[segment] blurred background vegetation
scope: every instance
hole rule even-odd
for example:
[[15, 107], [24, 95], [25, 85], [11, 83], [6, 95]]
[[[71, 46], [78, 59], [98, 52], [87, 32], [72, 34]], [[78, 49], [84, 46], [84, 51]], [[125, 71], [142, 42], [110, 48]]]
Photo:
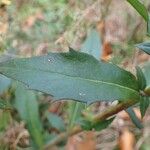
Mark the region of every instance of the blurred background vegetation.
[[[112, 62], [121, 66], [134, 73], [134, 67], [138, 64], [142, 66], [149, 61], [149, 57], [141, 52], [135, 52], [134, 44], [147, 40], [146, 34], [146, 25], [144, 21], [126, 1], [118, 0], [33, 0], [0, 0], [0, 45], [1, 61], [16, 57], [28, 57], [46, 54], [50, 51], [67, 51], [69, 46], [79, 51], [81, 49], [86, 38], [94, 30], [100, 37], [100, 55], [99, 59]], [[17, 83], [1, 75], [0, 78], [0, 109], [0, 149], [4, 150], [11, 149], [40, 149], [54, 138], [58, 134], [66, 130], [66, 126], [70, 124], [72, 118], [74, 107], [73, 102], [66, 102], [64, 101], [53, 103], [52, 97], [38, 92], [29, 91]], [[150, 126], [148, 125], [150, 122], [150, 110], [149, 110], [143, 121], [144, 125], [144, 129], [141, 131], [135, 128], [128, 116], [124, 113], [118, 114], [115, 120], [109, 128], [99, 132], [81, 133], [83, 134], [68, 139], [67, 144], [62, 142], [60, 145], [54, 147], [53, 149], [65, 149], [70, 150], [78, 144], [78, 150], [85, 149], [89, 150], [100, 149], [106, 150], [109, 149], [119, 149], [123, 150], [125, 144], [134, 145], [135, 148], [139, 149], [148, 150], [149, 148]], [[94, 113], [104, 110], [110, 104], [102, 103], [97, 103], [87, 108], [81, 106], [81, 110], [85, 109], [88, 114], [91, 110]], [[149, 0], [142, 0], [149, 10], [150, 8], [150, 4]], [[75, 119], [78, 123], [81, 113], [79, 111]], [[137, 114], [140, 112], [136, 109]]]

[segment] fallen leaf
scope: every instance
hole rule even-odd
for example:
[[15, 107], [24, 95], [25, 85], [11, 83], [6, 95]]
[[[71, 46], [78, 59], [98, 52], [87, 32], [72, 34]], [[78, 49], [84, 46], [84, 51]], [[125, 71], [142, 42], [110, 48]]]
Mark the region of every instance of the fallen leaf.
[[95, 150], [96, 148], [96, 144], [95, 135], [93, 131], [87, 131], [89, 132], [84, 132], [82, 135], [82, 137], [78, 135], [77, 135], [70, 137], [68, 141], [66, 146], [66, 150]]
[[132, 133], [126, 128], [124, 128], [121, 132], [121, 134], [120, 134], [118, 142], [120, 150], [134, 150], [135, 138], [136, 137], [132, 134], [134, 133]]
[[102, 55], [101, 59], [105, 61], [109, 61], [111, 57], [112, 51], [111, 43], [106, 41], [103, 43]]
[[6, 33], [8, 28], [8, 25], [9, 24], [5, 23], [0, 22], [0, 34], [5, 34]]

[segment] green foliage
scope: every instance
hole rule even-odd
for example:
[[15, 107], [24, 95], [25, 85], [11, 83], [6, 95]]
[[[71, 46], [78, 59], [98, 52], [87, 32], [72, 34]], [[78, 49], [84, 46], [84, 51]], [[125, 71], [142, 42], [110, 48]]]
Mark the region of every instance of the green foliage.
[[150, 36], [150, 15], [147, 23], [147, 35]]
[[[81, 52], [78, 52], [71, 49], [69, 52], [53, 53], [51, 52], [47, 55], [38, 57], [24, 58], [18, 58], [11, 60], [4, 61], [0, 63], [0, 74], [0, 93], [6, 100], [0, 100], [0, 108], [2, 112], [0, 115], [0, 130], [5, 129], [11, 120], [9, 110], [12, 109], [8, 104], [7, 99], [11, 100], [14, 99], [14, 105], [21, 120], [25, 121], [33, 143], [33, 147], [36, 149], [43, 149], [44, 144], [54, 139], [56, 135], [55, 131], [62, 132], [64, 131], [68, 133], [77, 124], [81, 125], [83, 130], [94, 130], [99, 131], [108, 127], [113, 122], [114, 118], [104, 120], [96, 122], [92, 120], [94, 114], [90, 113], [85, 117], [81, 115], [86, 105], [75, 101], [83, 102], [89, 104], [99, 101], [104, 101], [109, 102], [115, 100], [119, 100], [119, 103], [124, 103], [128, 100], [136, 100], [140, 102], [140, 109], [142, 117], [144, 116], [150, 102], [149, 98], [150, 94], [150, 65], [144, 66], [143, 72], [139, 67], [136, 67], [137, 74], [137, 78], [129, 72], [111, 63], [107, 63], [99, 61], [102, 51], [101, 38], [98, 32], [94, 29], [90, 33], [85, 40], [81, 48]], [[70, 5], [66, 5], [67, 0], [56, 1], [54, 0], [48, 1], [50, 0], [38, 0], [30, 5], [26, 4], [23, 0], [21, 7], [14, 14], [14, 6], [8, 8], [8, 12], [13, 15], [11, 19], [16, 19], [14, 25], [12, 22], [11, 24], [13, 35], [8, 35], [8, 39], [3, 43], [8, 49], [12, 48], [16, 50], [26, 43], [32, 49], [37, 48], [42, 43], [52, 43], [58, 38], [57, 36], [63, 33], [66, 35], [65, 29], [72, 25], [75, 13], [72, 9], [68, 9]], [[52, 95], [55, 100], [68, 99], [70, 103], [67, 103], [68, 120], [64, 123], [63, 117], [47, 111], [48, 110], [42, 110], [39, 115], [40, 104], [37, 100], [37, 95], [33, 92], [26, 89], [20, 84], [16, 84], [15, 94], [5, 95], [4, 91], [7, 91], [11, 84], [10, 78], [11, 78], [21, 82], [28, 87], [27, 88], [43, 92]], [[143, 4], [137, 0], [127, 0], [145, 20], [148, 24], [147, 30], [150, 34], [150, 24], [148, 12]], [[131, 107], [126, 110], [134, 124], [141, 129], [143, 126]], [[150, 43], [146, 42], [135, 46], [149, 54], [150, 54]], [[26, 22], [34, 21], [28, 26], [26, 26]], [[42, 121], [40, 114], [45, 115]], [[46, 49], [52, 47], [48, 44], [48, 47], [46, 44]], [[42, 123], [47, 123], [43, 128]], [[53, 131], [49, 135], [49, 131]], [[72, 102], [71, 100], [77, 100]], [[69, 125], [66, 128], [65, 125]]]
[[138, 44], [135, 46], [137, 47], [145, 52], [150, 55], [150, 43], [149, 42], [146, 42]]
[[7, 127], [9, 123], [10, 125], [11, 121], [11, 118], [10, 111], [5, 111], [5, 109], [3, 109], [0, 114], [0, 131], [4, 131]]
[[143, 68], [144, 76], [145, 74], [146, 82], [147, 84], [145, 89], [144, 90], [146, 94], [150, 95], [150, 63], [146, 63]]
[[99, 60], [100, 58], [102, 48], [101, 45], [101, 41], [99, 33], [95, 30], [92, 30], [85, 41], [84, 42], [81, 48], [81, 52], [84, 52], [93, 56]]
[[15, 93], [15, 104], [14, 104], [17, 110], [18, 111], [21, 118], [23, 120], [26, 122], [28, 129], [31, 135], [32, 139], [38, 148], [41, 149], [43, 145], [43, 140], [42, 129], [41, 122], [39, 118], [38, 105], [35, 94], [31, 91], [26, 90], [22, 85], [18, 84], [17, 83], [17, 87]]
[[0, 109], [5, 110], [11, 110], [11, 107], [6, 100], [0, 99]]
[[126, 110], [126, 111], [129, 115], [132, 121], [135, 125], [137, 128], [142, 129], [143, 128], [143, 124], [142, 126], [141, 122], [136, 115], [132, 108], [131, 107], [127, 109]]
[[10, 79], [2, 75], [0, 75], [0, 94], [1, 94], [5, 91], [10, 87], [11, 81]]
[[127, 0], [137, 11], [145, 20], [146, 21], [150, 20], [149, 19], [148, 12], [145, 6], [138, 0]]
[[11, 117], [10, 110], [12, 109], [8, 102], [6, 100], [2, 99], [0, 99], [0, 131], [2, 131], [7, 128], [8, 125], [11, 121]]
[[7, 105], [6, 103], [7, 102], [1, 99], [0, 100], [0, 109], [5, 109]]
[[141, 116], [144, 117], [147, 109], [148, 109], [150, 102], [150, 98], [148, 97], [142, 97], [140, 101], [140, 108]]
[[143, 72], [141, 68], [137, 66], [136, 69], [137, 78], [139, 86], [140, 91], [141, 90], [144, 90], [146, 87], [146, 79]]
[[81, 120], [80, 125], [81, 123], [81, 127], [85, 130], [90, 130], [95, 129], [96, 131], [100, 131], [106, 128], [111, 124], [114, 119], [115, 118], [111, 118], [111, 119], [106, 120], [95, 123], [85, 120]]
[[[81, 52], [83, 52], [91, 55], [97, 59], [99, 60], [101, 52], [101, 42], [99, 34], [94, 28], [87, 37], [82, 45], [81, 50]], [[81, 118], [82, 112], [85, 107], [85, 104], [84, 104], [77, 102], [70, 102], [68, 107], [69, 123], [69, 129], [73, 128], [73, 126], [77, 124]]]
[[[146, 85], [144, 89], [143, 89], [146, 94], [149, 95], [150, 95], [150, 64], [148, 63], [144, 65], [143, 69], [143, 73], [142, 74], [144, 73], [144, 78], [142, 79], [146, 80]], [[141, 115], [143, 118], [145, 114], [147, 109], [148, 109], [150, 102], [150, 98], [147, 96], [143, 96], [142, 98], [141, 96], [140, 105], [140, 109]], [[142, 82], [145, 83], [145, 81]]]
[[5, 75], [12, 78], [22, 82], [26, 85], [31, 89], [33, 89], [47, 93], [53, 95], [55, 100], [63, 99], [67, 98], [68, 99], [78, 100], [90, 104], [96, 101], [101, 100], [107, 101], [120, 100], [124, 101], [130, 99], [139, 99], [139, 90], [137, 81], [131, 73], [124, 70], [112, 64], [100, 62], [93, 57], [87, 54], [74, 51], [75, 50], [71, 50], [66, 53], [49, 53], [48, 55], [44, 56], [28, 58], [11, 60], [0, 64], [0, 72]]
[[72, 127], [77, 124], [81, 118], [82, 112], [82, 111], [85, 107], [85, 104], [77, 102], [73, 102], [75, 101], [71, 102], [70, 101], [68, 108], [68, 122], [69, 120], [68, 129], [74, 128]]
[[138, 0], [127, 0], [136, 10], [144, 19], [147, 23], [147, 34], [149, 37], [150, 33], [150, 18], [149, 20], [150, 16], [149, 18], [149, 13], [145, 6]]
[[47, 112], [46, 115], [46, 116], [48, 120], [48, 121], [52, 127], [58, 129], [60, 131], [65, 131], [65, 125], [63, 119], [57, 115], [56, 114]]

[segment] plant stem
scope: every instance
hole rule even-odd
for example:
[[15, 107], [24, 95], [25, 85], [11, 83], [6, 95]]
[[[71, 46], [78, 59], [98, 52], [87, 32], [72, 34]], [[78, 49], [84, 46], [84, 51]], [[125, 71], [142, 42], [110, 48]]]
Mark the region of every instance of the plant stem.
[[79, 108], [81, 104], [82, 103], [76, 102], [72, 105], [74, 105], [74, 109], [71, 115], [71, 116], [70, 120], [71, 118], [69, 125], [69, 130], [71, 130], [72, 129], [74, 125], [78, 114]]
[[140, 101], [138, 100], [127, 100], [129, 101], [122, 102], [114, 106], [111, 106], [106, 110], [105, 111], [98, 114], [93, 117], [93, 122], [103, 121], [103, 120], [107, 119], [107, 118], [112, 116], [125, 109], [137, 103], [138, 102]]
[[[129, 101], [122, 102], [114, 106], [111, 106], [106, 110], [105, 111], [98, 114], [94, 116], [92, 120], [96, 123], [96, 122], [105, 120], [106, 119], [109, 117], [110, 117], [127, 108], [134, 105], [135, 104], [139, 102], [139, 100], [127, 100]], [[81, 127], [79, 126], [74, 127], [71, 131], [70, 131], [66, 133], [62, 133], [57, 136], [54, 140], [50, 141], [51, 142], [47, 144], [44, 149], [46, 150], [51, 148], [53, 146], [60, 143], [60, 142], [64, 140], [70, 136], [71, 136], [83, 131]]]
[[44, 150], [48, 150], [52, 148], [54, 146], [58, 144], [67, 138], [78, 133], [82, 132], [82, 128], [79, 126], [75, 126], [77, 127], [74, 127], [71, 131], [59, 134], [55, 139], [50, 141], [51, 142], [47, 144], [44, 148]]

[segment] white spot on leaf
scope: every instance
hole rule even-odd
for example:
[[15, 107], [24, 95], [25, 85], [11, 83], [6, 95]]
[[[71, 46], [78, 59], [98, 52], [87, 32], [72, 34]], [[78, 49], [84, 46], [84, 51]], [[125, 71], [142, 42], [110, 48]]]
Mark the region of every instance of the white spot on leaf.
[[85, 96], [87, 94], [83, 93], [79, 93], [80, 96]]
[[51, 62], [53, 60], [49, 59], [48, 58], [48, 62]]

